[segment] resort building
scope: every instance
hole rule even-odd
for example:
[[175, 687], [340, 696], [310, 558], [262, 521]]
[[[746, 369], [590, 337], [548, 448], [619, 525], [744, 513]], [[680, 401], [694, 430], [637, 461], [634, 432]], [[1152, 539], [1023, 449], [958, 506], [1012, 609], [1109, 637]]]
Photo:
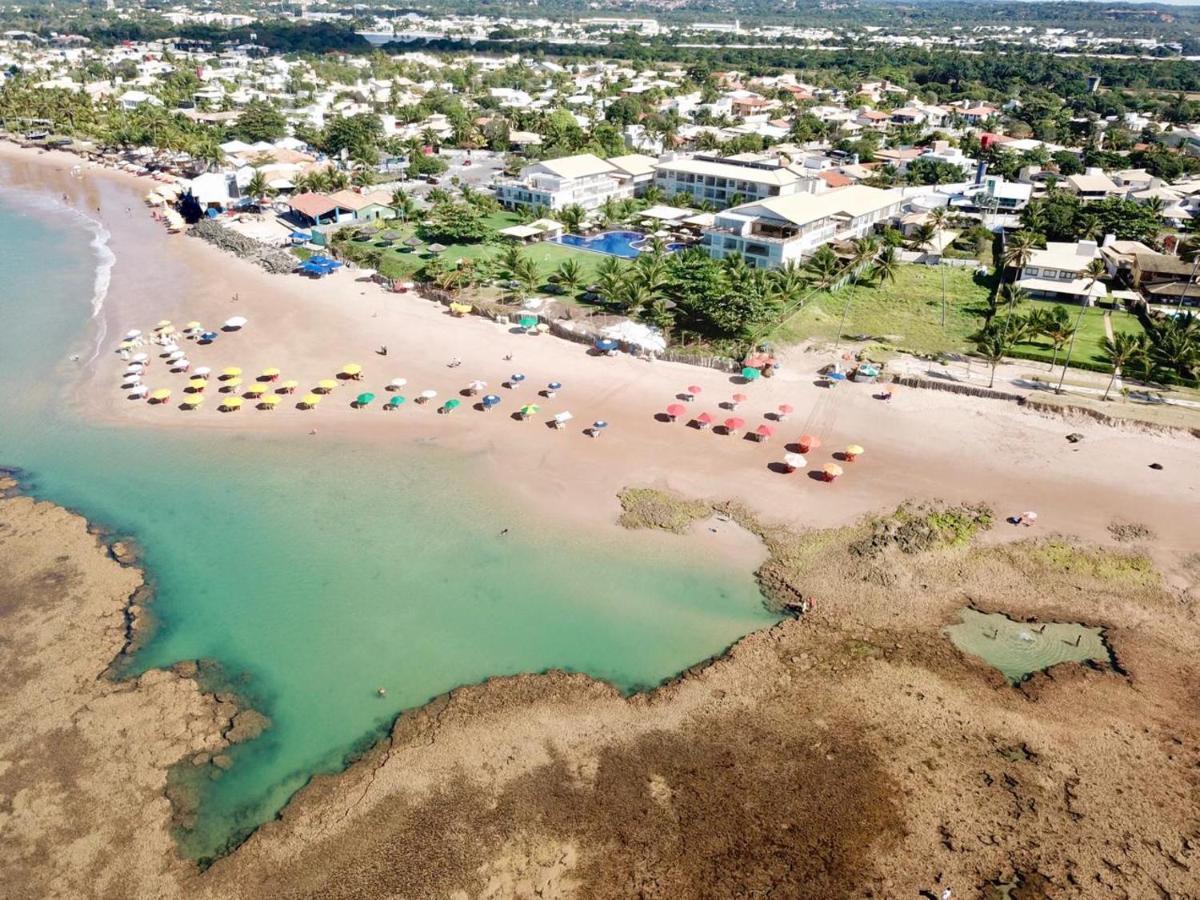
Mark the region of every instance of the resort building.
[[855, 185], [818, 194], [797, 194], [747, 203], [716, 214], [714, 224], [703, 229], [702, 244], [712, 257], [720, 259], [740, 253], [748, 263], [761, 268], [774, 268], [790, 262], [801, 262], [823, 244], [863, 237], [898, 214], [904, 199], [901, 191]]
[[[507, 208], [543, 206], [553, 211], [572, 205], [578, 205], [588, 210], [596, 209], [610, 198], [621, 199], [634, 197], [635, 176], [626, 169], [591, 154], [579, 155], [538, 162], [522, 168], [518, 179], [499, 179], [495, 184], [496, 199]], [[637, 155], [618, 159], [629, 160]]]
[[1036, 297], [1091, 305], [1097, 297], [1104, 297], [1108, 294], [1107, 286], [1086, 275], [1086, 269], [1092, 260], [1102, 257], [1096, 241], [1079, 241], [1075, 243], [1063, 242], [1049, 242], [1044, 250], [1033, 251], [1028, 262], [1020, 271], [1016, 285]]
[[693, 157], [660, 160], [656, 169], [654, 183], [670, 199], [680, 194], [689, 195], [694, 203], [709, 202], [720, 208], [728, 207], [736, 202], [753, 201], [794, 194], [810, 189], [810, 180], [781, 165], [777, 159], [764, 160], [734, 159], [698, 155]]

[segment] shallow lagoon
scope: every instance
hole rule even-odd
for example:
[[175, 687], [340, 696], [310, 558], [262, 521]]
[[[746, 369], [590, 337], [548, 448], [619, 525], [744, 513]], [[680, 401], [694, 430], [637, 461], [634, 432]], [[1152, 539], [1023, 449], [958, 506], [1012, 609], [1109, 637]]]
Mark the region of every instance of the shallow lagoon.
[[988, 614], [966, 607], [960, 613], [962, 622], [945, 627], [944, 631], [957, 648], [964, 653], [981, 659], [1001, 672], [1011, 683], [1016, 684], [1033, 674], [1065, 662], [1092, 662], [1110, 664], [1112, 656], [1101, 629], [1074, 623], [1028, 623], [1013, 620], [1000, 613]]
[[[91, 230], [68, 214], [28, 208], [7, 194], [0, 199], [0, 230], [7, 252], [0, 260], [0, 320], [0, 464], [21, 467], [31, 490], [139, 541], [156, 594], [153, 612], [160, 625], [134, 662], [134, 670], [197, 658], [217, 659], [232, 682], [274, 723], [262, 737], [235, 750], [233, 769], [205, 785], [196, 829], [182, 838], [184, 851], [198, 858], [212, 856], [273, 815], [314, 772], [338, 769], [348, 752], [381, 733], [395, 715], [453, 687], [495, 675], [560, 668], [590, 673], [629, 691], [656, 684], [771, 621], [749, 571], [730, 571], [681, 538], [671, 551], [613, 528], [581, 534], [534, 521], [475, 476], [470, 460], [401, 447], [367, 448], [229, 434], [164, 433], [89, 424], [62, 404], [63, 385], [72, 382], [71, 352], [87, 355], [95, 259]], [[537, 472], [516, 475], [536, 489]]]

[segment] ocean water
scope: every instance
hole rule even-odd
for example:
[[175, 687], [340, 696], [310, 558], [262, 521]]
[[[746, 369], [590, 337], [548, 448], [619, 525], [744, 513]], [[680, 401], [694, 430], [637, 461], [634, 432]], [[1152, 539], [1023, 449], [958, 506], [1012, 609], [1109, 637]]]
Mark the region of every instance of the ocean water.
[[[94, 521], [138, 539], [156, 595], [153, 610], [158, 626], [132, 665], [134, 671], [187, 659], [212, 658], [273, 725], [264, 735], [235, 749], [232, 770], [203, 781], [197, 825], [180, 836], [182, 851], [201, 860], [221, 853], [272, 816], [313, 773], [338, 770], [351, 751], [383, 733], [396, 714], [457, 686], [499, 675], [559, 668], [590, 673], [628, 691], [654, 685], [772, 621], [749, 573], [721, 565], [684, 539], [669, 545], [612, 529], [576, 535], [535, 521], [527, 511], [513, 507], [473, 474], [470, 458], [405, 448], [366, 448], [225, 433], [162, 432], [90, 423], [65, 402], [77, 368], [113, 342], [98, 341], [111, 259], [102, 229], [82, 217], [0, 191], [0, 465], [21, 467], [32, 493], [78, 510]], [[536, 489], [536, 471], [514, 475]]]

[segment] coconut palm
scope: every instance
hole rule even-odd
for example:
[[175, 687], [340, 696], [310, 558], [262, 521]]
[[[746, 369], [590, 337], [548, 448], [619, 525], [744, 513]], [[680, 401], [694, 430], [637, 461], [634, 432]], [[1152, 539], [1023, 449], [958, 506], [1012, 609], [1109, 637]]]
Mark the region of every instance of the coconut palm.
[[873, 275], [881, 285], [885, 282], [895, 282], [898, 272], [900, 263], [896, 248], [892, 246], [887, 246], [877, 256], [873, 264]]
[[1102, 343], [1102, 351], [1112, 369], [1112, 374], [1102, 399], [1107, 401], [1117, 376], [1121, 373], [1124, 367], [1137, 357], [1148, 352], [1149, 348], [1143, 339], [1149, 337], [1145, 333], [1138, 335], [1126, 332], [1117, 332], [1110, 338], [1106, 336]]
[[829, 289], [837, 280], [841, 272], [841, 264], [837, 256], [829, 246], [823, 244], [810, 258], [805, 265], [814, 286], [821, 290]]
[[[946, 324], [947, 308], [946, 272], [943, 262], [944, 249], [940, 244], [937, 248], [938, 258], [938, 265], [941, 283], [941, 325], [944, 329]], [[939, 207], [929, 211], [928, 220], [935, 233], [935, 237], [941, 233], [946, 227], [950, 213], [946, 207]]]
[[261, 206], [266, 197], [270, 196], [274, 193], [274, 189], [270, 187], [266, 177], [261, 171], [255, 170], [246, 186], [246, 194], [253, 200], [256, 205]]
[[537, 290], [542, 281], [540, 272], [535, 262], [527, 256], [521, 256], [512, 272], [513, 280], [522, 294], [527, 296]]
[[582, 266], [579, 261], [573, 258], [569, 258], [561, 262], [554, 274], [554, 279], [559, 287], [572, 294], [578, 293], [585, 284], [585, 280]]
[[1080, 308], [1067, 348], [1067, 352], [1063, 371], [1056, 389], [1056, 393], [1061, 393], [1082, 320], [1089, 306], [1090, 297], [1093, 289], [1105, 272], [1105, 265], [1102, 259], [1097, 258], [1092, 260], [1084, 270], [1084, 274], [1088, 277], [1089, 281], [1087, 296], [1081, 301]]
[[915, 227], [909, 240], [911, 250], [918, 252], [924, 252], [929, 250], [936, 236], [936, 231], [933, 225], [927, 221]]
[[1006, 241], [1003, 256], [1003, 262], [1006, 268], [1010, 270], [1014, 279], [1016, 274], [1028, 264], [1037, 247], [1037, 241], [1032, 233], [1025, 231], [1019, 231]]
[[417, 214], [418, 208], [414, 200], [406, 192], [401, 189], [397, 189], [392, 196], [391, 206], [395, 212], [396, 219], [405, 223], [411, 221]]
[[1007, 325], [999, 327], [994, 323], [979, 335], [976, 341], [976, 350], [991, 366], [989, 389], [994, 387], [996, 369], [1006, 353], [1008, 348], [1008, 343], [1005, 336]]
[[616, 293], [615, 301], [619, 308], [627, 315], [631, 317], [635, 316], [642, 310], [654, 302], [656, 298], [651, 290], [638, 278], [625, 277]]

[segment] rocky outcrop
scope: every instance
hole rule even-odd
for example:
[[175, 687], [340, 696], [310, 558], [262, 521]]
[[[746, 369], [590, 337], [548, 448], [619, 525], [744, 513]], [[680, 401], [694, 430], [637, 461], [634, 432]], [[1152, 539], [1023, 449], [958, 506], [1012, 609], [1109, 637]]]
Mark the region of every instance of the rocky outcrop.
[[192, 236], [201, 238], [232, 254], [255, 263], [273, 274], [286, 274], [295, 270], [299, 263], [298, 259], [290, 253], [233, 231], [210, 219], [201, 219], [187, 232]]

